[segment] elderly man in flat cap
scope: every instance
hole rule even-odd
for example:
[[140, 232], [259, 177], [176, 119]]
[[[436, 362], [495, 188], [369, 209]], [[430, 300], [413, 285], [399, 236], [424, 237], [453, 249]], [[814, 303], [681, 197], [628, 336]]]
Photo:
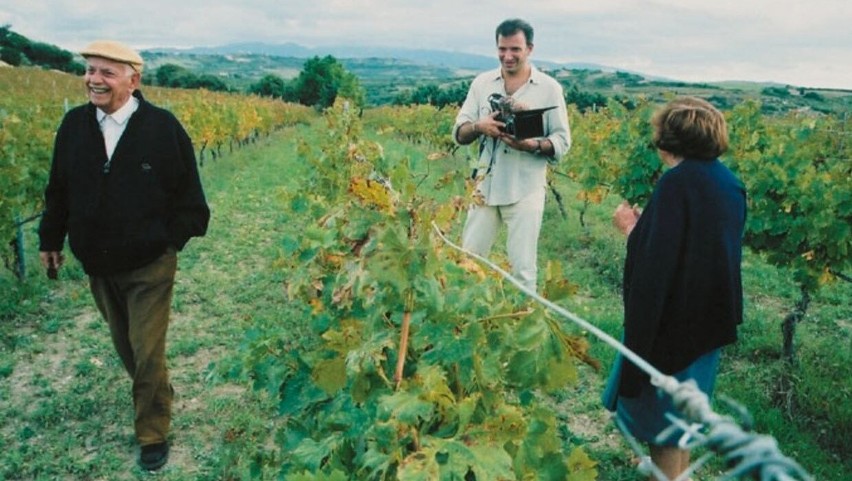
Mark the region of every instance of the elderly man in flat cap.
[[96, 41], [81, 52], [87, 63], [84, 79], [89, 102], [67, 112], [57, 132], [49, 180], [45, 193], [45, 209], [39, 229], [41, 261], [50, 273], [63, 266], [63, 245], [67, 234], [70, 249], [88, 275], [95, 303], [108, 324], [115, 348], [132, 381], [132, 393], [135, 410], [135, 434], [140, 446], [139, 464], [144, 470], [157, 470], [166, 463], [169, 450], [168, 437], [173, 393], [164, 356], [178, 253], [191, 237], [205, 235], [210, 214], [199, 177], [191, 139], [173, 114], [146, 101], [139, 90], [143, 60], [137, 52], [116, 41]]

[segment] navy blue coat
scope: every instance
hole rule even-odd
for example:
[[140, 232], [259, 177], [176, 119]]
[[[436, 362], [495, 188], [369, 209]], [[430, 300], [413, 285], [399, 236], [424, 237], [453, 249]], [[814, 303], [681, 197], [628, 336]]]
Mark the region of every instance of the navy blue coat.
[[[623, 283], [625, 345], [665, 374], [673, 374], [685, 368], [702, 355], [737, 340], [737, 327], [742, 321], [741, 250], [746, 211], [746, 192], [741, 182], [719, 160], [695, 160], [687, 159], [669, 170], [661, 177], [648, 204], [628, 238]], [[628, 397], [636, 396], [649, 377], [626, 360], [618, 394]]]

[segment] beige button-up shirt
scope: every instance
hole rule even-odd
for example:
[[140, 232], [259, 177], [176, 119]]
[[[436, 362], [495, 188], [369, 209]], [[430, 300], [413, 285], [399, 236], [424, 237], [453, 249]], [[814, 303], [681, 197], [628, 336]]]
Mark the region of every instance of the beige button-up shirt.
[[[487, 205], [496, 206], [513, 204], [535, 191], [546, 186], [547, 163], [557, 163], [570, 147], [571, 139], [566, 106], [561, 85], [553, 78], [532, 67], [529, 81], [512, 95], [516, 102], [525, 105], [527, 109], [533, 109], [557, 106], [543, 114], [545, 136], [553, 145], [554, 153], [552, 157], [512, 149], [503, 143], [489, 137], [481, 136], [479, 140], [480, 148], [478, 163], [475, 168], [479, 176], [484, 175], [477, 188], [483, 196]], [[475, 78], [471, 85], [466, 98], [457, 116], [452, 134], [456, 140], [458, 128], [466, 122], [473, 122], [492, 113], [488, 97], [495, 92], [507, 96], [500, 68], [480, 74]]]

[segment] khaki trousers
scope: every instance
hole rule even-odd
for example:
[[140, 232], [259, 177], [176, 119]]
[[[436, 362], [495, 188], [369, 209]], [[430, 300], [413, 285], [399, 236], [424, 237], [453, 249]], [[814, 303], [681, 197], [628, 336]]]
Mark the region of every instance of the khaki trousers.
[[545, 200], [545, 190], [543, 186], [514, 204], [501, 206], [481, 206], [475, 205], [470, 208], [462, 236], [462, 247], [484, 257], [488, 256], [502, 224], [507, 225], [507, 253], [514, 277], [530, 289], [535, 291], [537, 282], [537, 249], [539, 234], [541, 229]]
[[135, 432], [138, 442], [142, 446], [166, 441], [171, 421], [171, 408], [173, 393], [166, 364], [165, 349], [177, 260], [176, 251], [170, 247], [163, 255], [148, 265], [128, 272], [106, 276], [90, 276], [90, 287], [96, 304], [109, 326], [114, 346], [132, 381], [132, 391], [135, 410]]

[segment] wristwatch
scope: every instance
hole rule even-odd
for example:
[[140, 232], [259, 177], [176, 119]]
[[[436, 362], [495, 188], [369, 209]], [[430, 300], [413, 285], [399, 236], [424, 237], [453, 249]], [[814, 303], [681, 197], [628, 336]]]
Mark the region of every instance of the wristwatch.
[[543, 152], [542, 147], [542, 140], [540, 139], [537, 140], [537, 145], [536, 149], [535, 149], [531, 152], [536, 155], [542, 155]]

